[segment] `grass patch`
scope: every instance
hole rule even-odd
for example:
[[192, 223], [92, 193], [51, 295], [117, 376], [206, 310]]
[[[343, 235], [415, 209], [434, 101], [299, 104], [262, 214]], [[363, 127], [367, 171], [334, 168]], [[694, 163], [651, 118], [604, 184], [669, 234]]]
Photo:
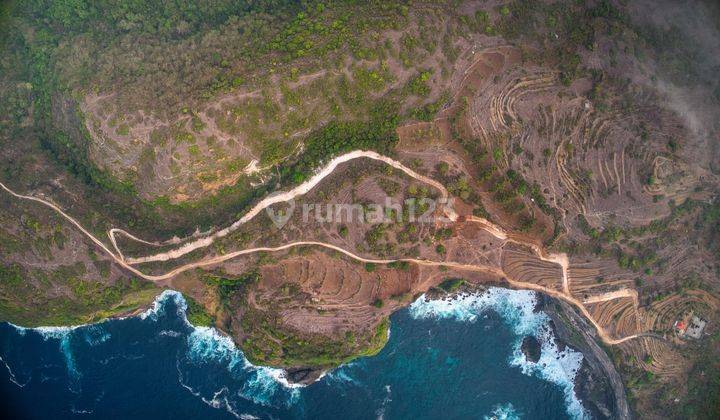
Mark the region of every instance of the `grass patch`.
[[204, 307], [197, 302], [197, 301], [188, 295], [183, 294], [184, 298], [187, 303], [187, 307], [186, 316], [188, 320], [193, 326], [198, 326], [211, 327], [215, 324], [215, 319], [205, 311]]
[[456, 291], [459, 288], [466, 283], [464, 279], [460, 278], [447, 278], [437, 286], [447, 293], [451, 293]]

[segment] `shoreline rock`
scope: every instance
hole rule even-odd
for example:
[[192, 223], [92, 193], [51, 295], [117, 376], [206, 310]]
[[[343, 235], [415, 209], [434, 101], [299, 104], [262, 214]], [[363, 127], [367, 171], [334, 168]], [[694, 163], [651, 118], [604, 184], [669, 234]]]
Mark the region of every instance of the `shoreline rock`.
[[609, 357], [595, 340], [595, 331], [582, 316], [566, 303], [541, 294], [544, 300], [544, 311], [551, 319], [550, 325], [559, 348], [569, 346], [584, 355], [582, 365], [576, 376], [574, 388], [577, 396], [593, 418], [606, 419], [630, 419], [630, 414], [625, 389], [619, 374]]
[[291, 384], [296, 384], [309, 385], [315, 382], [321, 378], [327, 370], [323, 369], [319, 369], [307, 367], [296, 367], [294, 368], [290, 368], [284, 369], [287, 381]]
[[[596, 341], [595, 331], [591, 325], [568, 304], [539, 292], [534, 312], [543, 312], [549, 316], [550, 324], [558, 349], [562, 351], [568, 346], [583, 354], [582, 365], [575, 378], [575, 394], [593, 418], [630, 419], [630, 414], [625, 389], [619, 374], [609, 357]], [[285, 368], [287, 382], [308, 385], [314, 383], [322, 377], [326, 370], [309, 367]], [[489, 285], [467, 284], [450, 293], [436, 288], [429, 290], [426, 295], [429, 299], [455, 300], [457, 296], [467, 293], [477, 293], [487, 289]], [[522, 341], [521, 349], [527, 360], [536, 364], [541, 356], [541, 344], [534, 336], [525, 336]], [[505, 284], [498, 287], [507, 287]]]
[[540, 359], [541, 355], [541, 343], [533, 336], [529, 335], [524, 337], [521, 346], [521, 350], [525, 356], [526, 360], [533, 363], [537, 363]]

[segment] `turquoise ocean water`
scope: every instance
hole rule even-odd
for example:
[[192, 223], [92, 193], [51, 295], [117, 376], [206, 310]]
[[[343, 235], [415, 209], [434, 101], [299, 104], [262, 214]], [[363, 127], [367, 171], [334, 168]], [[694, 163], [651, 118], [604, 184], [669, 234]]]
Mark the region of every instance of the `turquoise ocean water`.
[[[573, 381], [583, 355], [568, 348], [558, 351], [545, 313], [533, 311], [537, 301], [534, 292], [492, 288], [482, 293], [461, 295], [453, 300], [427, 300], [423, 297], [392, 316], [389, 342], [378, 356], [360, 359], [325, 374], [319, 381], [306, 387], [288, 384], [280, 370], [251, 365], [228, 338], [209, 328], [193, 328], [184, 317], [185, 302], [179, 293], [167, 291], [157, 299], [153, 308], [141, 316], [76, 327], [25, 329], [5, 323], [0, 324], [0, 387], [3, 397], [2, 410], [13, 418], [241, 418], [384, 419], [583, 418], [587, 414], [573, 392]], [[519, 349], [524, 335], [535, 335], [544, 347], [538, 364], [527, 362]]]

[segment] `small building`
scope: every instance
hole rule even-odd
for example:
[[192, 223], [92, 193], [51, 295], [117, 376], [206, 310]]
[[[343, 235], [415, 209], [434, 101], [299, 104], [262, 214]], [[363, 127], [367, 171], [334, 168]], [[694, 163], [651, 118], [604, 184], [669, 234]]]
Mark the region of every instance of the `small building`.
[[703, 332], [707, 324], [707, 321], [697, 316], [693, 316], [691, 320], [689, 325], [686, 330], [685, 335], [694, 339], [698, 339], [702, 337]]
[[676, 321], [674, 325], [677, 335], [681, 338], [688, 338], [697, 339], [701, 338], [704, 330], [707, 324], [706, 320], [695, 315], [691, 312], [686, 314], [682, 319]]

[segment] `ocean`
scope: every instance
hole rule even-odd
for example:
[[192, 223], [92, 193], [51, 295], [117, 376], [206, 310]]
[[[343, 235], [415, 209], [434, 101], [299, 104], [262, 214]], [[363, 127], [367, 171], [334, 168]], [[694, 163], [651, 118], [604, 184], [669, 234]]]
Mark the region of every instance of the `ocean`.
[[[568, 347], [558, 350], [546, 314], [534, 311], [537, 302], [535, 292], [492, 288], [484, 292], [461, 295], [452, 300], [427, 300], [423, 297], [391, 316], [390, 338], [385, 348], [375, 357], [359, 359], [325, 374], [319, 381], [305, 387], [287, 383], [281, 370], [251, 365], [229, 339], [211, 328], [189, 326], [185, 316], [185, 302], [181, 294], [168, 290], [158, 297], [153, 308], [139, 316], [82, 326], [27, 329], [0, 322], [0, 382], [5, 418], [201, 418], [424, 419], [448, 419], [585, 418], [587, 414], [573, 391], [573, 382], [583, 356]], [[542, 356], [536, 364], [526, 360], [519, 347], [525, 335], [535, 335], [542, 345]]]

